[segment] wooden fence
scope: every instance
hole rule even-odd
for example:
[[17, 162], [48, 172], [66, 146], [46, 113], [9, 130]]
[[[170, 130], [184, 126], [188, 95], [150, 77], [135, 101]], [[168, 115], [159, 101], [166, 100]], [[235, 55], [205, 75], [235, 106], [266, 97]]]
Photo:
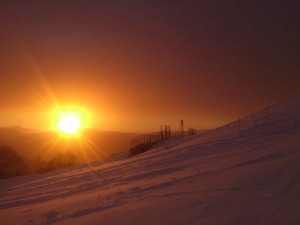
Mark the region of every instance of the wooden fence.
[[141, 145], [145, 145], [146, 144], [152, 146], [156, 144], [165, 140], [180, 138], [187, 136], [191, 136], [196, 134], [197, 133], [196, 129], [192, 128], [188, 128], [188, 132], [184, 132], [183, 122], [180, 127], [175, 131], [171, 131], [171, 130], [170, 126], [165, 126], [163, 131], [162, 126], [161, 127], [161, 131], [152, 133], [143, 134], [135, 138], [130, 141], [130, 149], [134, 149]]

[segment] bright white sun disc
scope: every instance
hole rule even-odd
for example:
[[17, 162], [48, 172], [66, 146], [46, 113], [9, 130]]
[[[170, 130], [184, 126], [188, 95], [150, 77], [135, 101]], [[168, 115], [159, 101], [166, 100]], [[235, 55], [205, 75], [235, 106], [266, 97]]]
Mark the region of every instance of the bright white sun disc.
[[69, 134], [73, 134], [77, 133], [77, 132], [80, 128], [81, 127], [81, 123], [80, 119], [78, 115], [74, 113], [65, 113], [60, 116], [59, 121], [57, 125], [58, 129], [64, 133]]

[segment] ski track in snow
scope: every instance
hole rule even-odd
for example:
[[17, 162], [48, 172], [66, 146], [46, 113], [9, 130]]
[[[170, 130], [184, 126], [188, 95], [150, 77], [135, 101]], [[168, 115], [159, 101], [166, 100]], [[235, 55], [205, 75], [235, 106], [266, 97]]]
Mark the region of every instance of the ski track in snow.
[[[56, 224], [170, 224], [226, 224], [230, 225], [241, 224], [289, 224], [293, 225], [300, 224], [300, 216], [298, 212], [300, 195], [300, 148], [300, 98], [296, 97], [240, 120], [242, 134], [236, 121], [203, 134], [182, 139], [165, 141], [171, 154], [169, 154], [164, 144], [152, 150], [128, 159], [124, 158], [111, 162], [90, 164], [93, 168], [107, 180], [102, 180], [93, 173], [83, 166], [58, 170], [43, 174], [12, 178], [0, 181], [0, 224], [13, 225], [17, 224], [32, 225], [43, 224], [47, 225]], [[257, 119], [255, 126], [253, 117]]]

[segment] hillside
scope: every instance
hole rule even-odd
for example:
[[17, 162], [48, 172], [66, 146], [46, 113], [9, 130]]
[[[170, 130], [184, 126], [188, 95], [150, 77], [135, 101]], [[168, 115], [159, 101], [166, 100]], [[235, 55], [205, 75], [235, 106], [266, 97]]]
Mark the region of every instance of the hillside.
[[112, 162], [90, 164], [92, 168], [104, 177], [105, 181], [83, 165], [77, 167], [53, 171], [46, 174], [20, 177], [4, 180], [0, 180], [0, 213], [1, 223], [9, 225], [16, 224], [32, 225], [37, 224], [57, 225], [68, 224], [76, 225], [83, 224], [91, 225], [106, 224], [150, 224], [231, 225], [279, 225], [286, 224], [293, 225], [300, 224], [299, 208], [300, 186], [299, 174], [300, 170], [300, 97], [296, 97], [247, 117], [206, 133], [188, 138], [168, 141], [157, 148], [128, 159], [125, 154]]

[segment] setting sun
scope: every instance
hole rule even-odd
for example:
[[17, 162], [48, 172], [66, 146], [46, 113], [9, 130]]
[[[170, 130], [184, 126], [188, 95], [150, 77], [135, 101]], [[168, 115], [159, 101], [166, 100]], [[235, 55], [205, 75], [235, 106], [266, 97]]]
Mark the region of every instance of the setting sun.
[[74, 105], [68, 105], [66, 106], [59, 106], [49, 112], [49, 117], [52, 118], [51, 123], [51, 128], [60, 134], [70, 136], [68, 135], [74, 136], [78, 136], [82, 131], [91, 127], [92, 126], [93, 118], [90, 110], [82, 106]]
[[81, 127], [82, 126], [82, 122], [79, 114], [75, 112], [64, 112], [66, 113], [61, 113], [60, 117], [59, 115], [59, 120], [57, 126], [58, 129], [62, 132], [66, 134], [76, 134]]

